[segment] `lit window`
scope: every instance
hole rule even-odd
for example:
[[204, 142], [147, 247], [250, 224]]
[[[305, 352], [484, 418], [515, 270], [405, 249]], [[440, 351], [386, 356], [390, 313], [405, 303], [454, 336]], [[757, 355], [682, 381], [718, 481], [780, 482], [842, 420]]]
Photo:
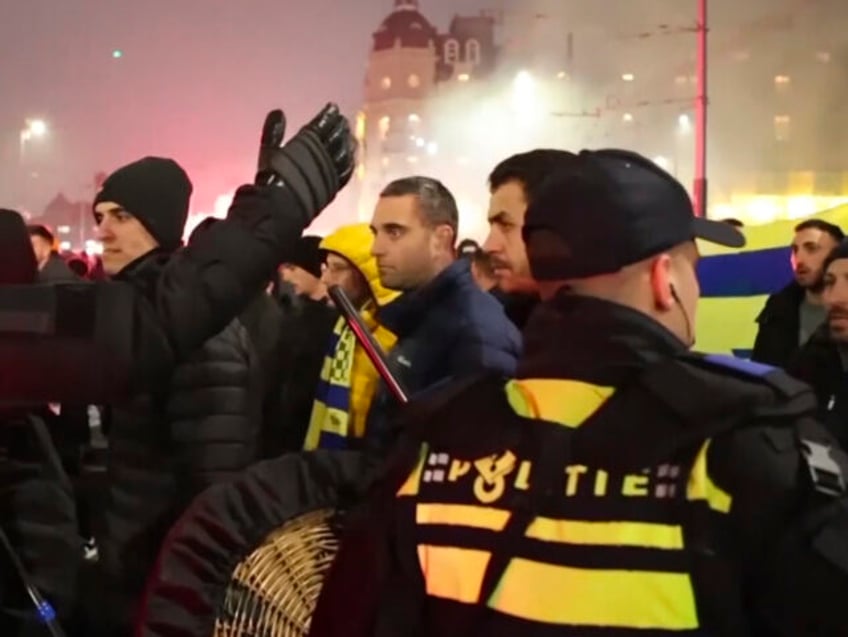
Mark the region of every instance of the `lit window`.
[[790, 115], [776, 115], [774, 119], [775, 139], [780, 142], [789, 140], [791, 120]]
[[634, 74], [630, 73], [623, 73], [621, 77], [623, 81], [627, 82], [631, 82], [635, 80], [635, 78]]
[[459, 53], [459, 44], [455, 39], [450, 39], [445, 42], [444, 49], [444, 61], [448, 64], [454, 64], [458, 61]]
[[381, 87], [385, 90], [387, 90], [391, 88], [392, 84], [391, 78], [387, 76], [386, 76], [382, 78], [381, 83]]
[[420, 122], [420, 116], [417, 114], [413, 113], [408, 116], [408, 119], [409, 123], [416, 124]]
[[420, 85], [420, 77], [416, 74], [410, 74], [407, 81], [409, 88], [418, 88]]
[[632, 114], [628, 112], [623, 114], [622, 119], [623, 121], [628, 123], [633, 121], [634, 118]]
[[457, 76], [457, 80], [460, 82], [468, 82], [470, 79], [470, 75], [467, 73], [462, 73]]
[[466, 61], [473, 65], [479, 64], [481, 55], [479, 42], [475, 39], [469, 39], [466, 44]]
[[829, 63], [831, 60], [831, 56], [830, 52], [824, 51], [820, 51], [816, 53], [816, 59], [821, 63]]
[[385, 140], [388, 134], [390, 127], [391, 122], [391, 118], [387, 115], [382, 117], [379, 121], [379, 125], [380, 139]]
[[63, 225], [62, 226], [58, 226], [57, 231], [60, 234], [69, 234], [71, 230], [70, 227], [71, 226]]
[[792, 81], [788, 75], [778, 75], [774, 77], [774, 82], [776, 86], [787, 86]]
[[357, 113], [356, 120], [355, 131], [355, 135], [358, 140], [364, 140], [366, 133], [366, 117], [365, 113], [361, 111]]

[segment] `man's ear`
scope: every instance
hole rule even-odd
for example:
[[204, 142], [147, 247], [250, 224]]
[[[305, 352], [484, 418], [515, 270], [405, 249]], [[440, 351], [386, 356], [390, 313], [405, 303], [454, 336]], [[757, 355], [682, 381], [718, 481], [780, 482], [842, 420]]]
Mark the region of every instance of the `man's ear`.
[[672, 276], [672, 261], [670, 255], [666, 254], [662, 254], [652, 261], [650, 273], [651, 286], [654, 299], [654, 303], [658, 309], [666, 310], [670, 310], [676, 302], [672, 290], [673, 283]]
[[437, 238], [439, 243], [449, 248], [453, 246], [455, 241], [456, 235], [452, 227], [446, 224], [443, 224], [436, 227], [435, 231], [435, 235]]

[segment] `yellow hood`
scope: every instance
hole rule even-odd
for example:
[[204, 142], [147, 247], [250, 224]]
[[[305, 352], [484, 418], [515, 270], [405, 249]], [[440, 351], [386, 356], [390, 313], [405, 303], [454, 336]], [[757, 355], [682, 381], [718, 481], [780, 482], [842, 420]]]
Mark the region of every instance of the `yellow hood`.
[[359, 270], [366, 280], [379, 306], [384, 306], [398, 297], [401, 293], [385, 289], [380, 282], [376, 259], [371, 255], [371, 251], [374, 239], [368, 224], [361, 223], [343, 226], [323, 239], [320, 245], [320, 249], [338, 254], [346, 259]]

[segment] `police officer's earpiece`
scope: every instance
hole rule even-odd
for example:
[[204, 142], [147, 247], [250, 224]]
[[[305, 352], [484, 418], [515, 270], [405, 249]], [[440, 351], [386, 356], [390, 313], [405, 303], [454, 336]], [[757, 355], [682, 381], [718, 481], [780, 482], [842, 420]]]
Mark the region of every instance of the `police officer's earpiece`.
[[694, 344], [694, 341], [690, 319], [685, 308], [682, 304], [673, 284], [670, 284], [670, 291], [673, 298], [676, 303], [680, 308], [684, 318], [686, 327], [686, 333], [688, 344], [690, 345]]

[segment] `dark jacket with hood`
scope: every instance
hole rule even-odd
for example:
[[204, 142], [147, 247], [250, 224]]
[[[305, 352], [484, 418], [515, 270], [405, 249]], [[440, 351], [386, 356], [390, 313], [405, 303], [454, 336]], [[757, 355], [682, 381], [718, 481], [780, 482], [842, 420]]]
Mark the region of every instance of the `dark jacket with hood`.
[[793, 282], [780, 291], [770, 296], [757, 319], [759, 327], [751, 357], [754, 361], [778, 367], [785, 368], [794, 354], [798, 351], [800, 327], [800, 306], [804, 299], [804, 291], [797, 283]]

